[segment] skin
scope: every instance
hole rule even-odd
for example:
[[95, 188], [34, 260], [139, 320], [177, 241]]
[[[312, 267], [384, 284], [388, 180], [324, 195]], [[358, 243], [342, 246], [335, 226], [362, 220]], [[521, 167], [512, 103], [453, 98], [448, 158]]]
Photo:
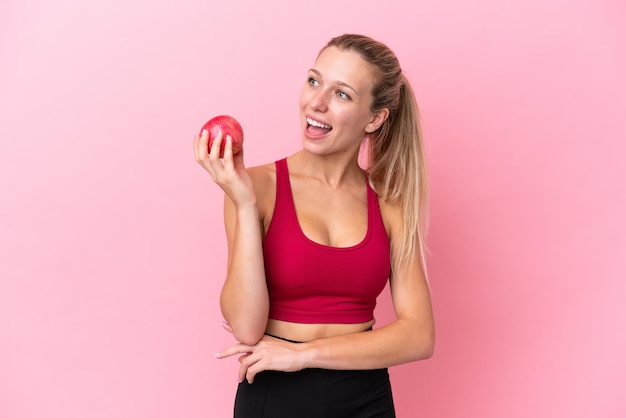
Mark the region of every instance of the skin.
[[[252, 383], [256, 374], [264, 370], [295, 371], [307, 368], [348, 369], [371, 369], [387, 367], [431, 357], [434, 346], [434, 324], [429, 290], [417, 253], [405, 274], [391, 276], [390, 285], [396, 320], [380, 328], [365, 332], [375, 321], [358, 324], [300, 324], [268, 319], [269, 303], [263, 264], [262, 239], [272, 218], [276, 187], [276, 176], [274, 163], [246, 169], [242, 151], [233, 156], [231, 138], [219, 135], [208, 150], [208, 135], [206, 131], [194, 139], [195, 158], [224, 192], [224, 216], [229, 252], [227, 274], [220, 298], [225, 328], [240, 342], [215, 354], [218, 359], [239, 355], [239, 380]], [[308, 238], [321, 244], [338, 247], [352, 246], [362, 241], [367, 231], [367, 207], [364, 174], [357, 161], [360, 143], [387, 119], [388, 109], [371, 111], [373, 75], [370, 65], [356, 53], [331, 47], [324, 50], [309, 71], [299, 101], [302, 129], [302, 149], [287, 158], [293, 195], [300, 227]], [[391, 244], [392, 254], [400, 251], [398, 243], [404, 228], [400, 207], [380, 200], [381, 213]], [[330, 132], [321, 136], [313, 135], [307, 128], [307, 117], [333, 127]], [[295, 344], [265, 335], [267, 333], [304, 343]], [[219, 147], [224, 139], [226, 143], [223, 159], [219, 159]], [[324, 205], [319, 205], [319, 196], [324, 196]]]

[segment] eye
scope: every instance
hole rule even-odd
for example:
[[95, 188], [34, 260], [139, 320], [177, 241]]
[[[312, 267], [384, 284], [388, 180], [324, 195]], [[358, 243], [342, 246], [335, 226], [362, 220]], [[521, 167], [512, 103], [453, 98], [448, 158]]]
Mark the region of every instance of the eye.
[[342, 91], [338, 91], [337, 94], [340, 98], [345, 100], [349, 100], [352, 98], [349, 95]]
[[309, 77], [308, 80], [308, 84], [312, 86], [318, 86], [319, 84], [319, 83], [315, 78], [311, 77]]

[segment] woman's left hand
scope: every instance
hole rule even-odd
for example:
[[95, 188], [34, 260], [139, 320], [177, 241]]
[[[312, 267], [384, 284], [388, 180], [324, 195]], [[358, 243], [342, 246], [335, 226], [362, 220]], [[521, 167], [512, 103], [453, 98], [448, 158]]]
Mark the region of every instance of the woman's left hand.
[[239, 381], [241, 382], [245, 379], [251, 384], [254, 380], [255, 376], [261, 371], [268, 370], [291, 372], [302, 370], [305, 366], [304, 356], [305, 352], [303, 343], [292, 343], [266, 335], [254, 346], [239, 344], [229, 347], [214, 356], [219, 359], [241, 354], [239, 360], [241, 364], [239, 371]]

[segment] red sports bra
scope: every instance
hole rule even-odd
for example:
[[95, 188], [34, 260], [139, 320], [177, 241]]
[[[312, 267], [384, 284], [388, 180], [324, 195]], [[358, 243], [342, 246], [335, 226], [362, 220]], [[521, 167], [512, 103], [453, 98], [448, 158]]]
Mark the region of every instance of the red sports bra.
[[368, 218], [368, 228], [365, 238], [359, 243], [350, 247], [334, 247], [316, 243], [305, 236], [299, 225], [294, 205], [286, 159], [276, 161], [276, 199], [274, 213], [263, 242], [265, 268], [270, 304], [269, 318], [298, 323], [336, 323], [349, 324], [366, 322], [372, 320], [377, 298], [385, 286], [390, 274], [390, 255], [389, 240], [382, 219], [376, 193], [367, 184]]

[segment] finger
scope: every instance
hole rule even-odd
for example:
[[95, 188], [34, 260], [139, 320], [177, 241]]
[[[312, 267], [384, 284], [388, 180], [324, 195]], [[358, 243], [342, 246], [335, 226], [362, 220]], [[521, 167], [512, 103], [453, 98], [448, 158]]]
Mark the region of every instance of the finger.
[[198, 133], [195, 135], [194, 142], [194, 154], [197, 162], [201, 162], [203, 158], [203, 154], [205, 158], [207, 154], [209, 153], [207, 152], [203, 153], [202, 151], [207, 148], [206, 147], [206, 143], [204, 146], [203, 143], [202, 133]]
[[225, 165], [233, 166], [232, 165], [233, 154], [232, 151], [232, 138], [230, 135], [226, 135], [225, 142], [223, 157]]
[[252, 364], [249, 364], [250, 355], [248, 357], [242, 360], [239, 370], [238, 376], [239, 382], [243, 382], [245, 378], [248, 382], [249, 384], [253, 383], [256, 373], [250, 373], [250, 369], [254, 364], [258, 363], [258, 361]]
[[194, 156], [196, 160], [197, 162], [198, 160], [198, 151], [199, 139], [199, 135], [197, 134], [195, 134], [193, 144]]
[[224, 321], [222, 323], [222, 327], [227, 331], [232, 334], [233, 332], [232, 328], [229, 324], [228, 322]]
[[246, 378], [247, 371], [250, 366], [261, 359], [252, 352], [249, 352], [239, 357], [240, 366], [238, 370], [238, 381], [243, 382]]
[[251, 346], [240, 344], [236, 345], [232, 346], [225, 349], [220, 352], [215, 354], [216, 358], [220, 359], [232, 356], [238, 354], [244, 354], [253, 352], [253, 347]]
[[267, 365], [267, 360], [262, 353], [256, 351], [251, 353], [246, 356], [242, 356], [241, 363], [239, 370], [239, 378], [242, 382], [245, 378], [249, 383], [253, 383], [255, 377], [258, 373], [262, 371], [267, 370], [266, 363]]
[[210, 159], [216, 160], [220, 158], [221, 145], [223, 138], [223, 133], [224, 132], [220, 131], [213, 141], [213, 142], [210, 149], [209, 156]]
[[246, 380], [251, 384], [254, 380], [256, 376], [259, 372], [263, 371], [264, 369], [260, 363], [262, 363], [259, 361], [247, 367], [247, 369], [245, 375]]
[[235, 154], [233, 156], [233, 160], [243, 160], [244, 150], [243, 146], [241, 146], [240, 150]]
[[208, 150], [209, 134], [207, 129], [203, 129], [198, 140], [198, 155], [200, 159], [205, 159], [209, 152]]

